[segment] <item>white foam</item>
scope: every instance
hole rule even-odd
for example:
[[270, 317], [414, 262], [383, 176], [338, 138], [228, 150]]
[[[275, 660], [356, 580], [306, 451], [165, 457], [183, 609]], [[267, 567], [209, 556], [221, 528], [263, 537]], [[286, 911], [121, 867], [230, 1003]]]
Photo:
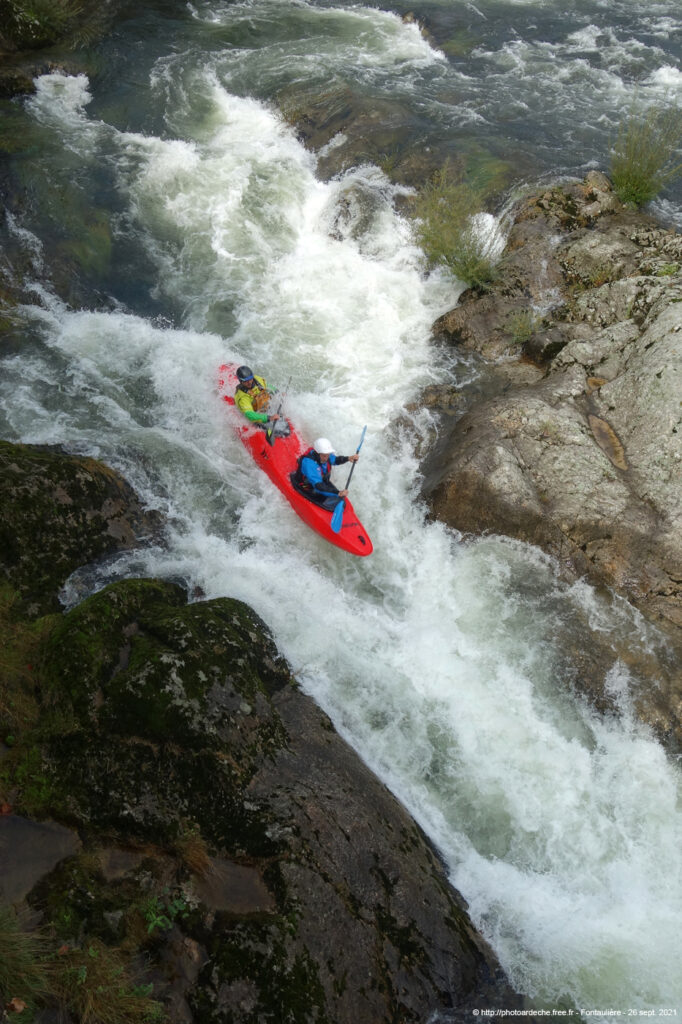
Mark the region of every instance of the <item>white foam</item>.
[[63, 124], [73, 120], [82, 123], [84, 115], [84, 109], [92, 100], [87, 76], [83, 74], [70, 76], [59, 72], [39, 76], [35, 81], [35, 94], [29, 98], [28, 103], [33, 109], [37, 117], [46, 117]]
[[[364, 81], [377, 81], [397, 71], [407, 79], [399, 87], [409, 86], [410, 75], [445, 62], [445, 56], [425, 39], [416, 22], [404, 21], [394, 12], [354, 5], [347, 7], [321, 6], [301, 0], [296, 6], [296, 22], [300, 34], [296, 40], [289, 40], [286, 47], [277, 38], [256, 49], [246, 48], [220, 55], [217, 62], [228, 84], [235, 85], [245, 73], [252, 76], [256, 65], [261, 79], [280, 75], [282, 59], [286, 59], [292, 78], [302, 78], [322, 68], [329, 81], [351, 74]], [[281, 19], [288, 24], [291, 19], [291, 8], [270, 0], [257, 0], [249, 4], [218, 7], [214, 4], [197, 5], [197, 18], [217, 27], [227, 22], [234, 26], [242, 21], [250, 26], [262, 19], [271, 28]]]
[[491, 214], [487, 213], [478, 213], [472, 217], [475, 231], [481, 241], [483, 255], [494, 261], [500, 257], [506, 245], [506, 237], [499, 219]]
[[679, 68], [669, 65], [665, 65], [653, 71], [646, 80], [646, 84], [663, 90], [668, 93], [677, 93], [682, 91], [682, 72]]

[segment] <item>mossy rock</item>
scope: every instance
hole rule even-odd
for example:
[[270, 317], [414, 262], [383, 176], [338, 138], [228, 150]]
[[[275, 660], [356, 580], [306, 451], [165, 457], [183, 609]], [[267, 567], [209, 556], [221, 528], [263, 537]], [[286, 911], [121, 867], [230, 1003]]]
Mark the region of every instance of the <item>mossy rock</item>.
[[236, 717], [248, 718], [257, 707], [259, 718], [267, 718], [267, 698], [290, 682], [290, 673], [275, 648], [265, 624], [243, 603], [229, 598], [188, 605], [185, 590], [174, 584], [142, 579], [117, 582], [89, 598], [63, 618], [51, 634], [44, 651], [45, 677], [60, 703], [68, 697], [81, 726], [91, 721], [115, 734], [160, 742], [169, 741], [202, 748], [222, 743], [233, 733]]
[[41, 803], [28, 809], [41, 816], [53, 816], [77, 826], [86, 835], [106, 834], [124, 842], [133, 840], [171, 846], [188, 820], [195, 823], [210, 844], [235, 854], [247, 856], [266, 856], [277, 852], [277, 845], [267, 839], [267, 821], [257, 814], [258, 807], [244, 808], [245, 790], [240, 773], [229, 760], [212, 751], [188, 752], [169, 743], [157, 747], [134, 739], [126, 742], [118, 738], [76, 732], [60, 737], [53, 737], [42, 744], [40, 761], [31, 761], [32, 777], [27, 769], [27, 758], [20, 764], [17, 778], [23, 785], [24, 798], [39, 798]]
[[21, 609], [31, 616], [61, 610], [57, 592], [75, 569], [117, 551], [129, 549], [160, 531], [159, 514], [145, 510], [132, 489], [116, 472], [93, 459], [68, 455], [58, 449], [14, 444], [0, 440], [0, 504], [4, 512], [0, 526], [0, 570], [19, 592], [22, 599]]
[[244, 921], [239, 923], [225, 919], [213, 932], [208, 947], [210, 959], [203, 970], [191, 1001], [196, 1020], [201, 1020], [205, 1024], [226, 1024], [232, 1022], [243, 1024], [294, 1024], [305, 1021], [309, 1024], [328, 1024], [335, 1019], [328, 1012], [327, 1003], [317, 964], [305, 948], [297, 949], [291, 938], [296, 930], [285, 918], [272, 922]]
[[12, 780], [20, 789], [22, 806], [30, 813], [55, 816], [87, 830], [98, 830], [119, 836], [169, 844], [178, 834], [184, 822], [193, 821], [216, 846], [260, 855], [277, 847], [266, 836], [267, 822], [244, 805], [244, 790], [263, 759], [274, 756], [287, 742], [287, 734], [271, 702], [272, 695], [291, 683], [290, 671], [277, 652], [267, 628], [245, 604], [228, 598], [188, 606], [183, 588], [154, 580], [131, 580], [115, 583], [89, 598], [54, 625], [43, 647], [41, 668], [43, 713], [39, 730], [12, 754]]
[[[244, 603], [225, 598], [189, 605], [181, 587], [156, 580], [129, 580], [112, 584], [57, 620], [44, 639], [36, 687], [41, 704], [41, 717], [3, 758], [0, 777], [18, 813], [54, 819], [77, 827], [84, 851], [60, 865], [28, 899], [44, 910], [59, 939], [88, 946], [115, 940], [137, 957], [142, 950], [174, 963], [192, 949], [195, 960], [181, 991], [195, 1019], [209, 1024], [379, 1021], [418, 1024], [434, 1010], [475, 1006], [518, 1006], [489, 950], [475, 932], [458, 897], [447, 886], [440, 863], [406, 813], [335, 732], [326, 716], [296, 686], [265, 625]], [[201, 837], [209, 870], [203, 889], [181, 851], [187, 836]], [[126, 869], [118, 875], [101, 851], [122, 851]], [[175, 895], [182, 901], [183, 913], [166, 921], [164, 907], [176, 907]], [[155, 997], [166, 999], [164, 981]]]

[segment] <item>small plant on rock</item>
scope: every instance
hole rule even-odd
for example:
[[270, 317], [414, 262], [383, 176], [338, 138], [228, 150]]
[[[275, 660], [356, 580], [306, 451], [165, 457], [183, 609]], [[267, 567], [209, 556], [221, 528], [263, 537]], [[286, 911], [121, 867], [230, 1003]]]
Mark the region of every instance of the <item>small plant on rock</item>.
[[80, 1024], [145, 1024], [160, 1019], [161, 1004], [151, 998], [151, 988], [135, 984], [127, 966], [127, 960], [120, 950], [108, 947], [94, 939], [86, 948], [63, 948], [51, 967], [51, 989], [63, 1005], [67, 1006]]
[[128, 965], [128, 958], [121, 950], [109, 947], [96, 938], [82, 948], [63, 945], [58, 950], [46, 932], [24, 932], [12, 912], [0, 908], [0, 1007], [4, 1006], [14, 1019], [30, 1021], [37, 1007], [46, 1006], [56, 1008], [58, 1014], [66, 1010], [70, 1018], [82, 1024], [154, 1024], [165, 1019], [163, 1008], [152, 996], [152, 987], [136, 985]]
[[538, 319], [535, 313], [529, 309], [524, 309], [511, 314], [507, 322], [507, 328], [511, 335], [511, 341], [514, 346], [521, 346], [528, 342], [536, 329], [538, 323]]
[[378, 161], [378, 165], [383, 172], [388, 178], [392, 178], [400, 158], [400, 154], [398, 148], [394, 146], [381, 154]]
[[6, 14], [5, 30], [12, 41], [20, 47], [46, 45], [55, 41], [67, 31], [81, 9], [73, 0], [8, 0]]
[[470, 287], [486, 288], [495, 278], [495, 259], [497, 240], [484, 235], [476, 218], [483, 212], [483, 198], [481, 193], [446, 165], [442, 170], [438, 171], [418, 195], [415, 208], [417, 239], [430, 266], [444, 266]]
[[174, 843], [174, 849], [184, 865], [189, 871], [200, 877], [205, 877], [211, 872], [211, 860], [207, 845], [197, 826], [185, 824]]
[[187, 902], [180, 896], [173, 896], [168, 888], [164, 888], [162, 896], [151, 895], [142, 906], [142, 913], [147, 925], [147, 932], [150, 936], [158, 929], [162, 931], [169, 931], [177, 917], [186, 917], [188, 911]]
[[653, 199], [671, 182], [682, 175], [682, 162], [677, 157], [682, 126], [682, 113], [679, 109], [658, 105], [645, 110], [634, 103], [626, 119], [620, 126], [616, 140], [612, 148], [610, 170], [615, 192], [623, 203], [639, 208]]
[[614, 268], [604, 264], [600, 264], [598, 267], [594, 268], [589, 277], [589, 282], [592, 287], [597, 288], [612, 281], [614, 278]]

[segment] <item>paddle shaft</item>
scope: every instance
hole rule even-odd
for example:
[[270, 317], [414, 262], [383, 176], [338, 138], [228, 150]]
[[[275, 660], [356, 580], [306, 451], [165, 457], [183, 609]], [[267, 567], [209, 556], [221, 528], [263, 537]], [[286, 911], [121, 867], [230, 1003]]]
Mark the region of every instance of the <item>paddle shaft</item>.
[[[333, 532], [338, 533], [341, 529], [345, 505], [345, 499], [341, 499], [337, 504], [332, 515], [331, 524], [331, 528]], [[367, 428], [366, 424], [363, 429], [359, 445], [356, 450], [356, 454], [359, 454], [361, 448], [363, 443]], [[353, 462], [346, 485], [346, 490], [348, 489], [356, 463]]]
[[[286, 395], [292, 378], [290, 377], [285, 386], [276, 414], [279, 418]], [[270, 442], [276, 421], [273, 420], [271, 425], [266, 432], [266, 437]]]
[[[364, 426], [359, 444], [356, 450], [356, 454], [359, 454], [361, 448], [366, 434], [367, 426]], [[351, 468], [346, 485], [346, 490], [348, 489], [355, 467], [357, 463], [353, 462]]]

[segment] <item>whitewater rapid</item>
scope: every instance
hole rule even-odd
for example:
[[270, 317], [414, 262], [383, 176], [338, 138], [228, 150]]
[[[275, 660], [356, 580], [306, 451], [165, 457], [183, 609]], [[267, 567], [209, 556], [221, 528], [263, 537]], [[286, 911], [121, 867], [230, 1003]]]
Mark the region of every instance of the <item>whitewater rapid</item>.
[[[167, 546], [126, 555], [67, 589], [70, 599], [119, 575], [146, 574], [181, 579], [210, 598], [229, 595], [246, 601], [264, 618], [305, 689], [324, 707], [342, 733], [405, 804], [443, 853], [453, 880], [516, 987], [542, 1006], [654, 1010], [652, 1019], [670, 1022], [663, 1009], [682, 1006], [679, 923], [682, 918], [682, 823], [679, 772], [631, 710], [628, 669], [614, 658], [607, 684], [619, 694], [620, 715], [602, 719], [572, 690], [561, 641], [576, 628], [655, 649], [659, 639], [634, 611], [581, 585], [562, 584], [553, 563], [534, 548], [499, 538], [465, 539], [426, 519], [420, 502], [417, 445], [435, 429], [429, 411], [410, 408], [425, 384], [464, 381], [477, 371], [465, 358], [433, 348], [429, 324], [458, 298], [452, 280], [426, 274], [407, 222], [394, 211], [395, 185], [374, 165], [359, 166], [327, 184], [315, 178], [315, 161], [271, 105], [227, 88], [217, 60], [194, 57], [157, 63], [150, 87], [166, 112], [167, 133], [128, 132], [89, 112], [93, 89], [85, 76], [47, 75], [29, 106], [52, 145], [64, 148], [86, 169], [106, 159], [120, 207], [113, 229], [127, 236], [154, 270], [156, 300], [173, 312], [162, 322], [116, 304], [107, 312], [69, 309], [40, 279], [40, 242], [15, 230], [36, 275], [36, 302], [21, 310], [29, 342], [3, 363], [4, 434], [34, 443], [58, 443], [99, 456], [122, 471], [148, 502], [170, 516]], [[376, 546], [371, 559], [355, 559], [323, 543], [302, 524], [233, 437], [216, 394], [217, 366], [228, 359], [247, 363], [281, 387], [288, 381], [287, 413], [308, 438], [324, 432], [342, 453], [351, 452], [365, 423], [367, 436], [353, 482], [353, 501]], [[414, 29], [377, 11], [373, 31], [404, 47], [399, 59], [438, 74], [442, 60]]]

